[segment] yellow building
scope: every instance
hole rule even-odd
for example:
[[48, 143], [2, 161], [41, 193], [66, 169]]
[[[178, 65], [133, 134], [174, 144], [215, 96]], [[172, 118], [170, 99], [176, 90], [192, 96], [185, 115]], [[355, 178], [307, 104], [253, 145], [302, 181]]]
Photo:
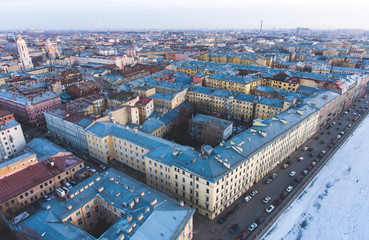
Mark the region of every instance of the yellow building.
[[247, 94], [252, 94], [254, 91], [262, 82], [261, 78], [259, 78], [253, 75], [239, 76], [232, 76], [221, 74], [214, 74], [206, 79], [205, 82], [205, 87], [225, 90], [235, 92]]
[[72, 155], [53, 157], [34, 164], [31, 163], [38, 161], [36, 157], [27, 160], [32, 164], [21, 170], [8, 175], [4, 178], [0, 179], [0, 192], [2, 193], [0, 197], [0, 208], [1, 212], [8, 214], [25, 206], [48, 194], [50, 194], [57, 188], [58, 188], [67, 182], [72, 181], [76, 176], [76, 171], [84, 167], [84, 162], [80, 159]]

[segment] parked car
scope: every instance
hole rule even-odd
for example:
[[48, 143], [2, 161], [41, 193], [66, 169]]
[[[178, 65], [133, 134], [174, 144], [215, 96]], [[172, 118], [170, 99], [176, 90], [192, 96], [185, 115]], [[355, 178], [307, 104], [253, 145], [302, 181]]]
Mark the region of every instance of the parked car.
[[271, 176], [272, 179], [274, 179], [279, 175], [277, 173], [273, 173]]
[[269, 178], [264, 181], [265, 184], [270, 184], [268, 183], [272, 182], [272, 179]]
[[310, 148], [307, 147], [303, 147], [303, 151], [306, 151]]
[[77, 185], [76, 184], [76, 183], [77, 182], [73, 181], [68, 182], [73, 186]]
[[93, 173], [97, 173], [96, 169], [91, 168], [90, 172], [91, 171]]
[[293, 187], [292, 186], [288, 186], [286, 189], [287, 192], [291, 192], [293, 189]]
[[248, 230], [251, 232], [256, 229], [258, 225], [256, 223], [252, 223], [249, 227]]
[[226, 214], [227, 218], [231, 218], [232, 217], [236, 214], [236, 211], [232, 209], [231, 211], [230, 211]]
[[337, 135], [337, 139], [340, 139], [341, 137], [341, 135]]
[[318, 163], [314, 162], [316, 161], [312, 161], [311, 165], [314, 166]]
[[106, 168], [104, 165], [99, 165], [99, 167], [103, 170], [107, 169]]
[[277, 199], [273, 201], [275, 202], [272, 202], [276, 205], [279, 205], [282, 201], [282, 199], [280, 198]]
[[250, 194], [252, 197], [256, 195], [258, 192], [257, 190], [253, 190]]
[[274, 209], [275, 207], [272, 205], [271, 205], [265, 210], [267, 213], [271, 213]]
[[71, 190], [72, 186], [70, 183], [66, 182], [65, 185], [69, 190], [70, 188]]
[[236, 239], [238, 240], [238, 239], [242, 240], [246, 239], [250, 233], [250, 231], [249, 230], [245, 230], [238, 236], [240, 237]]
[[291, 171], [290, 174], [291, 177], [295, 176], [296, 172], [295, 171]]
[[271, 200], [271, 197], [268, 196], [263, 199], [263, 203], [266, 204]]
[[302, 172], [304, 175], [307, 175], [309, 171], [306, 169]]
[[302, 181], [303, 177], [304, 176], [298, 175], [300, 176], [296, 177], [294, 181], [298, 183], [300, 183]]
[[286, 198], [289, 192], [285, 191], [283, 191], [280, 195], [282, 199]]
[[263, 222], [264, 222], [265, 218], [266, 217], [260, 216], [262, 217], [257, 218], [255, 222], [259, 225]]
[[293, 181], [291, 184], [292, 187], [296, 187], [298, 184], [297, 182]]
[[222, 224], [227, 221], [227, 217], [225, 216], [221, 218], [217, 221], [219, 222], [217, 223]]
[[247, 195], [244, 199], [245, 202], [247, 202], [251, 200], [251, 196], [249, 195]]
[[312, 169], [312, 166], [310, 166], [306, 169], [309, 171], [313, 170]]
[[44, 198], [48, 203], [51, 199], [48, 195], [45, 195]]
[[283, 164], [282, 168], [286, 169], [286, 167], [287, 169], [289, 165], [287, 164]]
[[238, 224], [234, 224], [229, 230], [232, 234], [236, 233], [239, 228], [239, 225]]
[[299, 157], [298, 161], [299, 160], [301, 163], [304, 159], [304, 157]]

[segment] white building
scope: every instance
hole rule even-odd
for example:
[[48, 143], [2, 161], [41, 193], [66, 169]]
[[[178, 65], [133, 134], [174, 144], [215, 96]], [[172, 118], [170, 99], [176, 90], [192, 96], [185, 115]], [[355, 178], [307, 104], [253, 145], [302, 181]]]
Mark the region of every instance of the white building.
[[5, 110], [1, 110], [0, 113], [0, 161], [4, 161], [18, 153], [24, 150], [26, 144], [22, 129], [20, 124], [14, 119], [14, 115]]
[[18, 52], [19, 54], [19, 59], [22, 64], [24, 69], [29, 70], [27, 69], [33, 68], [33, 66], [31, 58], [29, 55], [29, 54], [26, 43], [21, 37], [20, 34], [17, 41]]

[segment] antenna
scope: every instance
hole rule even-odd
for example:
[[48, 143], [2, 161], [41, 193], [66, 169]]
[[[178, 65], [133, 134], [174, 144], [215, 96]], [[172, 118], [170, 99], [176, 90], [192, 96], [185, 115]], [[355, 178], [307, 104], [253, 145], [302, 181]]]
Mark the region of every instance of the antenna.
[[261, 20], [260, 29], [260, 34], [262, 32], [263, 22], [263, 20]]

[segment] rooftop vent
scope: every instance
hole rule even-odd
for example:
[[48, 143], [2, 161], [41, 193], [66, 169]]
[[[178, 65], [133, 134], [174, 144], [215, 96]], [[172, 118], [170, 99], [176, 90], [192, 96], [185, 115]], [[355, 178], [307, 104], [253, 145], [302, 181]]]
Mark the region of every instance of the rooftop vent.
[[132, 215], [128, 214], [130, 215], [127, 215], [127, 220], [129, 223], [132, 222], [133, 218], [132, 219]]
[[151, 210], [150, 207], [151, 206], [147, 206], [145, 210], [147, 212], [149, 212]]
[[71, 210], [72, 209], [72, 205], [68, 204], [67, 207], [68, 210]]
[[157, 203], [157, 199], [155, 199], [151, 201], [150, 204], [151, 205], [153, 206], [154, 205]]
[[98, 190], [98, 192], [102, 192], [104, 189], [104, 187], [102, 185]]
[[184, 201], [182, 199], [180, 202], [180, 206], [183, 207], [184, 207]]

